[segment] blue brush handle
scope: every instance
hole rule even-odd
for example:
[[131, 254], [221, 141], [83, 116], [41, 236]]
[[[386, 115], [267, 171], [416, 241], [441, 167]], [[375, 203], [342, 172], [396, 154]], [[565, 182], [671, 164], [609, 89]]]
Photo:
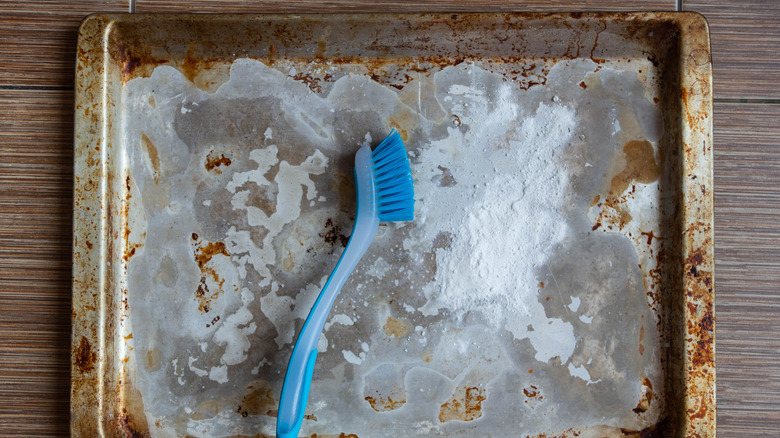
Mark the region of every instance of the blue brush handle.
[[277, 438], [296, 438], [301, 426], [307, 401], [317, 353], [316, 348], [329, 312], [340, 290], [371, 243], [378, 229], [379, 219], [375, 202], [375, 189], [372, 171], [371, 149], [365, 145], [356, 155], [355, 178], [357, 194], [357, 213], [349, 241], [335, 268], [317, 299], [305, 322], [294, 347], [285, 378], [280, 399], [277, 422]]

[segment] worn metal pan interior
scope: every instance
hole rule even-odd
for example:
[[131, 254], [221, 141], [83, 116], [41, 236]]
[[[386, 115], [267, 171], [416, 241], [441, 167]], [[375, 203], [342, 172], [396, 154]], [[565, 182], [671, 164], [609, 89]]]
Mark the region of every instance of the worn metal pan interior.
[[[689, 13], [596, 13], [592, 14], [247, 15], [98, 15], [87, 18], [80, 29], [76, 81], [72, 375], [71, 431], [75, 436], [271, 436], [284, 363], [308, 307], [346, 240], [354, 196], [349, 164], [357, 144], [374, 142], [393, 127], [404, 137], [417, 174], [418, 222], [384, 227], [334, 310], [323, 340], [304, 432], [318, 436], [503, 436], [509, 430], [532, 436], [715, 436], [715, 382], [713, 297], [711, 71], [708, 29], [703, 17]], [[525, 244], [524, 261], [546, 253], [533, 269], [520, 267], [505, 281], [533, 278], [521, 305], [486, 289], [478, 299], [454, 293], [441, 276], [449, 262], [471, 258], [463, 239], [481, 236], [458, 225], [491, 219], [479, 215], [485, 209], [533, 212], [508, 216], [505, 241]], [[519, 204], [485, 204], [501, 181], [522, 186]], [[515, 156], [533, 143], [512, 133], [538, 135], [538, 152]], [[558, 236], [556, 245], [526, 246], [534, 236]], [[447, 149], [479, 138], [483, 149]], [[563, 223], [567, 231], [559, 235], [549, 230]]]

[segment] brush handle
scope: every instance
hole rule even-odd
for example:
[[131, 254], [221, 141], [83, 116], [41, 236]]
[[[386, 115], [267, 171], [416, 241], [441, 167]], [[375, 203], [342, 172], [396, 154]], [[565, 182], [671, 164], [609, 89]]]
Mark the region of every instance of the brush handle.
[[[304, 415], [317, 353], [317, 345], [330, 310], [340, 290], [370, 245], [378, 229], [379, 220], [374, 203], [373, 182], [370, 165], [370, 148], [366, 148], [368, 153], [362, 147], [356, 156], [355, 176], [358, 204], [356, 217], [348, 244], [318, 297], [304, 324], [294, 347], [285, 378], [280, 399], [277, 422], [277, 438], [297, 438]], [[367, 158], [369, 163], [364, 163]]]

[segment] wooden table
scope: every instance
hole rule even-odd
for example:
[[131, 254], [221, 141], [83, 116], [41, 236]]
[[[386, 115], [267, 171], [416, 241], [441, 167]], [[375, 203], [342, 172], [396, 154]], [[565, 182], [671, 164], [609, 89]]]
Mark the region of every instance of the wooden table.
[[559, 2], [482, 0], [455, 2], [432, 0], [414, 2], [338, 0], [270, 0], [250, 5], [244, 0], [192, 0], [180, 3], [172, 0], [24, 0], [16, 3], [0, 2], [0, 436], [67, 435], [69, 416], [70, 311], [73, 77], [76, 32], [79, 21], [90, 12], [239, 12], [364, 10], [405, 11], [442, 10], [693, 10], [705, 14], [711, 25], [715, 70], [715, 160], [718, 410], [719, 437], [780, 436], [780, 239], [780, 147], [776, 138], [780, 137], [780, 63], [775, 56], [780, 38], [780, 2], [773, 0], [607, 0]]

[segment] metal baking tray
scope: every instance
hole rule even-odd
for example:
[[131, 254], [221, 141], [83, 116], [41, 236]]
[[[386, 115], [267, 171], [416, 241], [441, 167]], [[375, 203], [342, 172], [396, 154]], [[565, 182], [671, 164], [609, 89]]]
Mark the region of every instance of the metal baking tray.
[[690, 13], [452, 14], [216, 15], [97, 15], [86, 18], [79, 31], [76, 74], [71, 433], [75, 436], [273, 436], [280, 387], [295, 335], [348, 238], [355, 203], [351, 167], [355, 150], [397, 128], [409, 149], [417, 198], [415, 222], [384, 225], [339, 297], [323, 335], [302, 435], [314, 437], [454, 436], [475, 437], [715, 436], [715, 377], [713, 296], [712, 85], [708, 27], [702, 16]]

